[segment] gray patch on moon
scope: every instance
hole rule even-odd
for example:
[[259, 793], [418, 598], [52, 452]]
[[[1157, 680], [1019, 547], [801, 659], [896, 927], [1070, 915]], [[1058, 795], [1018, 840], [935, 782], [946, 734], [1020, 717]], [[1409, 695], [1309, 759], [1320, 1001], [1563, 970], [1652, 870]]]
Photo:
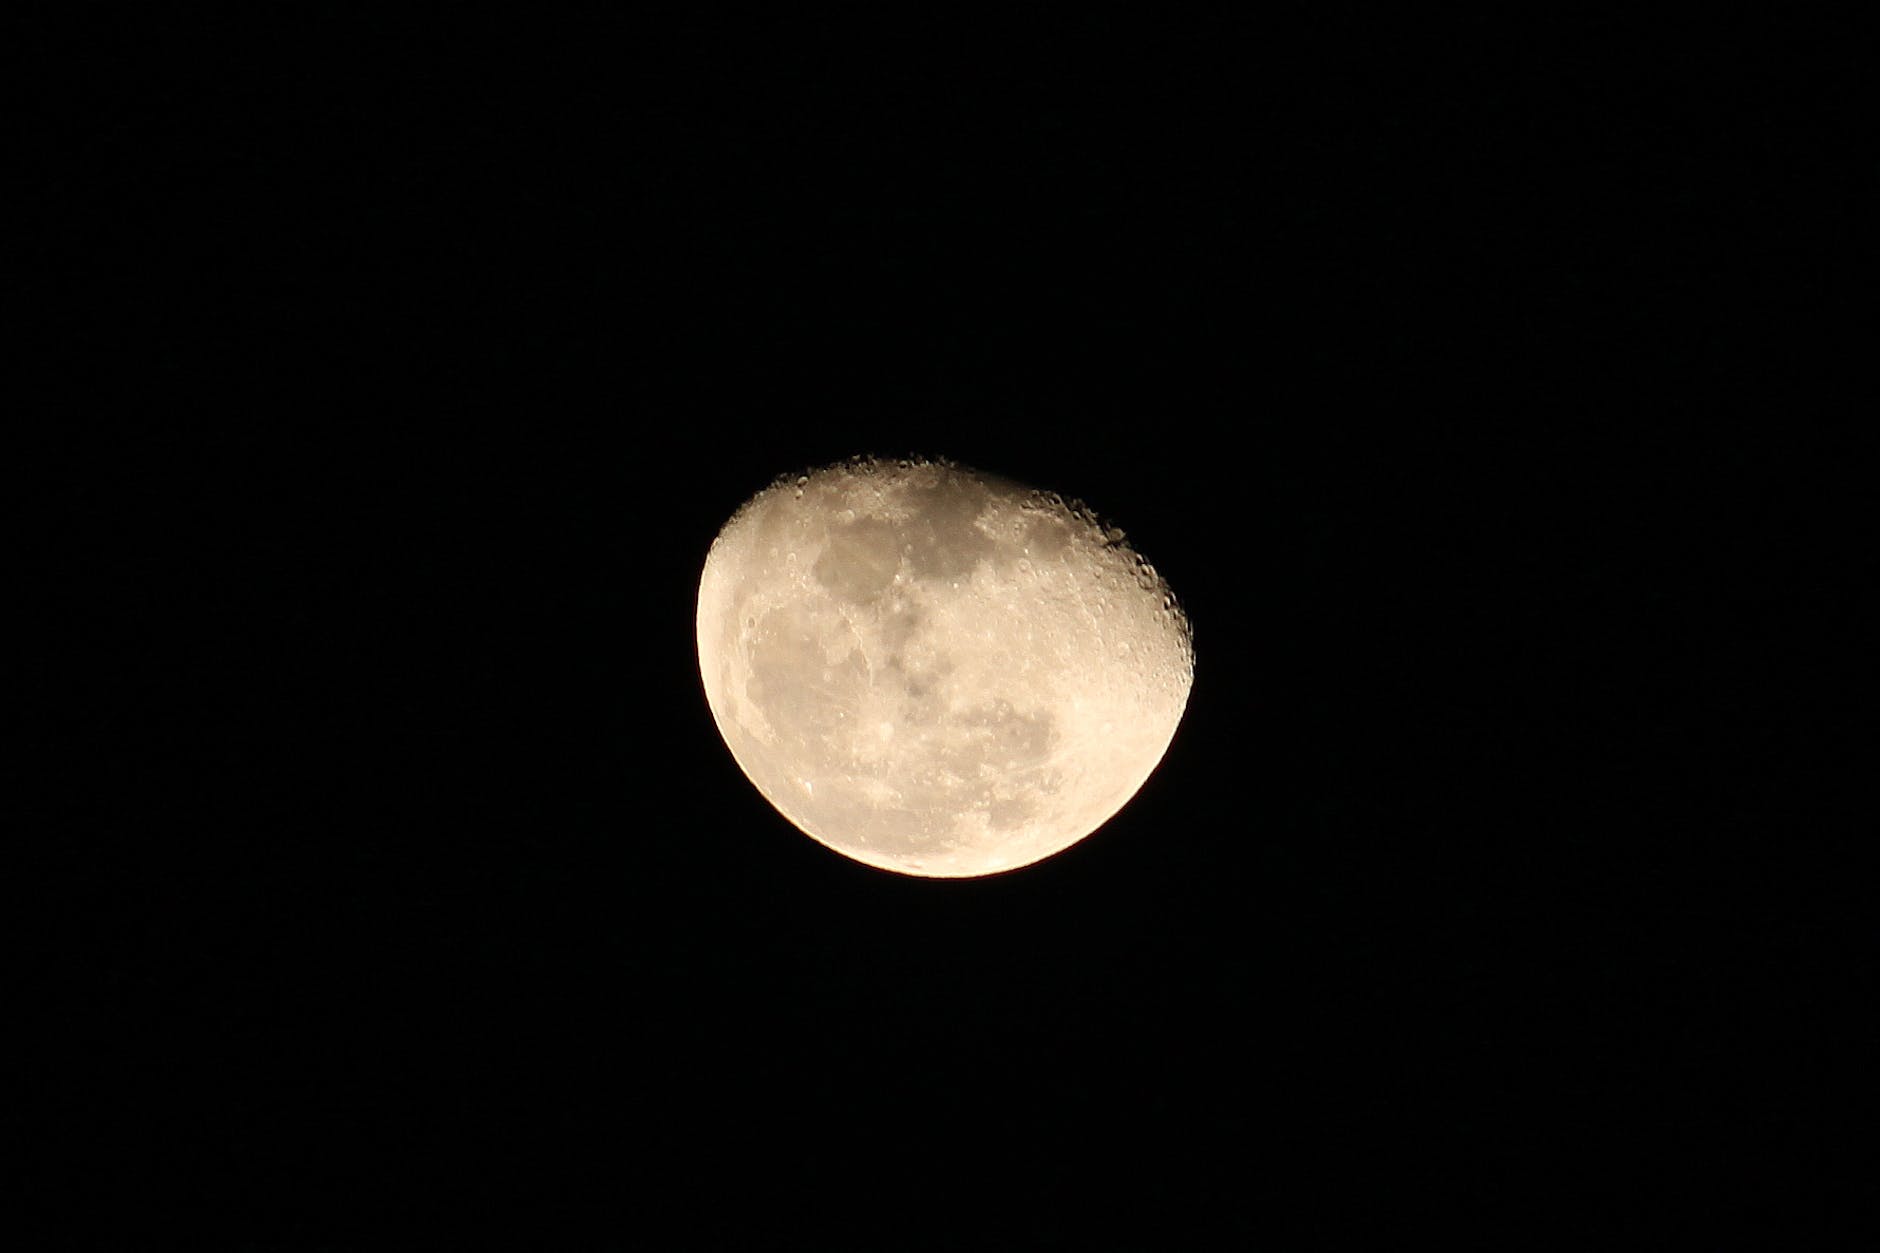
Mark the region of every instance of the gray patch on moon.
[[859, 605], [871, 603], [892, 585], [901, 563], [901, 545], [893, 525], [883, 519], [867, 517], [831, 527], [826, 547], [811, 569], [815, 580], [841, 601]]
[[977, 526], [992, 497], [987, 485], [962, 476], [943, 476], [929, 486], [908, 491], [910, 517], [902, 526], [908, 564], [917, 577], [928, 579], [953, 579], [967, 575], [977, 565], [988, 560], [996, 549], [993, 539]]
[[1071, 531], [1066, 522], [1058, 517], [1047, 515], [1034, 515], [1026, 520], [1024, 535], [1024, 546], [1028, 554], [1036, 559], [1047, 560], [1061, 559], [1069, 548], [1071, 541]]

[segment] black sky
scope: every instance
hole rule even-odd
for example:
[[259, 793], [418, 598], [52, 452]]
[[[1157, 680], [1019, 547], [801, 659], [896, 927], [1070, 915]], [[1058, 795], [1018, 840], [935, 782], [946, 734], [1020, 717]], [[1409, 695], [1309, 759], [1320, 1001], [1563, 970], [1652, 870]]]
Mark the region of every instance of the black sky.
[[[990, 22], [787, 13], [749, 23], [670, 12], [289, 10], [179, 26], [155, 15], [25, 32], [53, 87], [25, 129], [61, 166], [25, 194], [47, 220], [39, 320], [71, 354], [50, 407], [54, 539], [78, 545], [46, 603], [80, 665], [53, 678], [46, 739], [77, 766], [51, 814], [64, 900], [40, 952], [59, 967], [39, 1016], [89, 1078], [57, 1082], [32, 1198], [68, 1234], [103, 1215], [193, 1246], [353, 1248], [444, 1229], [579, 1232], [582, 1248], [1300, 1247], [1360, 1226], [1474, 1233], [1500, 1247], [1602, 1247], [1700, 1219], [1775, 1233], [1863, 1198], [1819, 1148], [1835, 1014], [1833, 890], [1793, 844], [1799, 804], [1852, 764], [1823, 726], [1844, 711], [1829, 656], [1846, 593], [1774, 478], [1788, 452], [1833, 460], [1836, 439], [1781, 422], [1806, 371], [1778, 328], [1819, 294], [1807, 248], [1852, 219], [1798, 155], [1840, 112], [1845, 82], [1792, 30], [1666, 31], [1573, 17], [1440, 24], [1309, 5], [1225, 23], [1015, 11]], [[706, 546], [735, 506], [777, 474], [863, 452], [938, 454], [1088, 501], [1157, 563], [1195, 621], [1192, 705], [1164, 765], [1125, 812], [1073, 851], [1019, 874], [963, 884], [905, 880], [840, 860], [791, 829], [742, 778], [713, 728], [695, 672], [691, 609]], [[1852, 527], [1851, 501], [1814, 493], [1821, 522]]]

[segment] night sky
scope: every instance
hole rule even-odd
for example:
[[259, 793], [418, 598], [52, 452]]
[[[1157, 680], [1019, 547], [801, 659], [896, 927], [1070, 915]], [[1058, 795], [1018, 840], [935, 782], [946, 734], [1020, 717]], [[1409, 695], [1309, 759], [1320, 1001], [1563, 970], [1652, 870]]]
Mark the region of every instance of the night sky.
[[[1498, 1248], [1600, 1247], [1713, 1221], [1774, 1236], [1873, 1198], [1823, 1147], [1842, 1093], [1831, 1081], [1853, 886], [1798, 843], [1848, 816], [1823, 799], [1854, 760], [1838, 738], [1844, 571], [1807, 539], [1775, 469], [1798, 444], [1833, 462], [1838, 438], [1768, 420], [1802, 408], [1795, 346], [1749, 327], [1811, 306], [1811, 243], [1853, 220], [1795, 155], [1847, 91], [1816, 46], [1753, 29], [1667, 33], [1566, 18], [1438, 25], [1309, 5], [1225, 23], [1069, 14], [703, 18], [687, 7], [331, 14], [268, 6], [224, 22], [104, 18], [22, 36], [54, 82], [27, 133], [64, 172], [30, 184], [48, 277], [26, 292], [72, 358], [51, 406], [50, 533], [83, 555], [48, 566], [56, 640], [79, 664], [45, 670], [45, 738], [64, 762], [43, 828], [58, 916], [36, 939], [55, 1116], [34, 1127], [33, 1211], [75, 1241], [105, 1217], [163, 1247], [362, 1248], [513, 1231], [547, 1248], [1313, 1248], [1365, 1228]], [[743, 778], [711, 723], [693, 653], [696, 580], [717, 527], [772, 477], [860, 453], [940, 455], [1088, 502], [1158, 566], [1192, 617], [1198, 669], [1187, 715], [1159, 771], [1114, 821], [1047, 863], [981, 881], [916, 881], [846, 862], [792, 829]], [[1808, 519], [1851, 531], [1852, 498], [1805, 492]]]

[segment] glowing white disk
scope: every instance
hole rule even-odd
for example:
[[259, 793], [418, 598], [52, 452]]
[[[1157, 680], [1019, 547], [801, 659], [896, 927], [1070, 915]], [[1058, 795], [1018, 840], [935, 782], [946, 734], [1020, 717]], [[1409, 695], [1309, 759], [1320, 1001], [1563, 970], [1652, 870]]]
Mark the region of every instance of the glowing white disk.
[[1160, 762], [1182, 717], [1194, 670], [1189, 625], [1156, 572], [1082, 507], [949, 462], [855, 460], [774, 485], [745, 504], [718, 535], [705, 564], [698, 600], [697, 639], [702, 678], [713, 716], [739, 766], [764, 796], [795, 825], [836, 852], [884, 870], [934, 877], [968, 877], [1018, 868], [1059, 852], [1101, 826], [1133, 796]]

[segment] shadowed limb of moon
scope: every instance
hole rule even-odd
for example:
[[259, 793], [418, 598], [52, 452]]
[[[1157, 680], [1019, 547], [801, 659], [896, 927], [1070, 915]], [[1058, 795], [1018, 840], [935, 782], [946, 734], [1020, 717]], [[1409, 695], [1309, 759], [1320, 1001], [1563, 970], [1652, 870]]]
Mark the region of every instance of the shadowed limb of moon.
[[715, 722], [743, 773], [787, 819], [832, 850], [881, 869], [929, 877], [971, 877], [1018, 868], [1057, 853], [1094, 831], [1127, 803], [1161, 761], [1182, 716], [1194, 671], [1188, 620], [1155, 570], [1081, 506], [950, 462], [857, 459], [774, 484], [747, 503], [725, 526], [707, 556], [699, 593], [696, 631], [701, 675]]

